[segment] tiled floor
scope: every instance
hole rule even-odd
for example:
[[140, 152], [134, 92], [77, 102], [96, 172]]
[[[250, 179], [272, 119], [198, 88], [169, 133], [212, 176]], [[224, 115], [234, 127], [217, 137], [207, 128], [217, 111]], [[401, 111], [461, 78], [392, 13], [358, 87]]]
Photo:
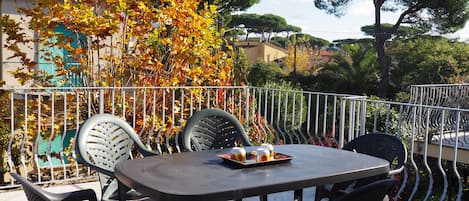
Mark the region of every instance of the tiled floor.
[[[99, 198], [100, 196], [100, 191], [99, 182], [90, 182], [88, 183], [83, 183], [70, 185], [66, 185], [50, 187], [45, 189], [51, 192], [61, 192], [77, 190], [82, 189], [86, 189], [90, 188], [94, 190]], [[0, 193], [0, 201], [27, 201], [26, 197], [22, 190], [14, 191], [10, 192]], [[281, 193], [270, 194], [267, 199], [270, 201], [289, 201], [293, 200], [293, 192], [283, 192]], [[303, 200], [313, 200], [314, 196], [315, 188], [306, 188], [303, 193]], [[242, 200], [255, 201], [260, 199], [257, 197], [251, 197]]]

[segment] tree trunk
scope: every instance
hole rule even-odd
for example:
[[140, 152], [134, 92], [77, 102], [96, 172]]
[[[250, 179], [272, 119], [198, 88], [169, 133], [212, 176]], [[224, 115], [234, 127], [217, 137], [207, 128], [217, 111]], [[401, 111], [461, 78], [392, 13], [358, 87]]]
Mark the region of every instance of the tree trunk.
[[381, 75], [381, 79], [379, 85], [378, 92], [378, 96], [382, 98], [386, 98], [387, 96], [389, 81], [389, 65], [385, 51], [385, 43], [387, 39], [387, 36], [383, 32], [381, 28], [380, 13], [381, 15], [381, 8], [384, 2], [384, 0], [377, 0], [379, 1], [374, 1], [375, 5], [375, 42], [375, 46], [377, 53], [379, 64], [381, 68], [380, 75]]
[[293, 74], [296, 74], [297, 68], [297, 41], [295, 41], [294, 48], [294, 54], [293, 69]]
[[376, 49], [380, 67], [381, 65], [381, 72], [380, 70], [381, 79], [379, 84], [378, 95], [378, 96], [382, 98], [386, 98], [387, 97], [388, 87], [390, 79], [389, 76], [389, 72], [390, 70], [389, 65], [385, 51], [385, 45], [386, 39], [382, 36], [377, 36], [376, 39]]

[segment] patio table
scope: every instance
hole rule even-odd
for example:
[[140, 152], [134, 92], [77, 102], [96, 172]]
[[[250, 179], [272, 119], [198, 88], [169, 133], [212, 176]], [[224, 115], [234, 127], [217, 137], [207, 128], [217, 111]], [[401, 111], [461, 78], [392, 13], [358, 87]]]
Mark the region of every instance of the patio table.
[[[389, 170], [389, 164], [386, 160], [366, 155], [338, 149], [311, 145], [276, 145], [274, 151], [295, 157], [289, 162], [278, 164], [247, 168], [235, 168], [225, 163], [216, 155], [224, 153], [228, 153], [231, 149], [224, 149], [182, 153], [170, 155], [148, 157], [120, 162], [115, 168], [115, 175], [123, 184], [149, 196], [153, 199], [160, 200], [228, 200], [285, 191], [302, 189], [308, 187], [353, 180], [376, 175], [387, 174]], [[254, 150], [258, 147], [245, 147], [247, 151]]]

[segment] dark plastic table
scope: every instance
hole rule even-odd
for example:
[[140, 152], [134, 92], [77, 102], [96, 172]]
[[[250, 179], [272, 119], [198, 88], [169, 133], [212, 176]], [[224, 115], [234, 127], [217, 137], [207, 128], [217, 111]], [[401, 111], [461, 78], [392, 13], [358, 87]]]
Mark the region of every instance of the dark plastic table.
[[[302, 189], [308, 187], [352, 180], [375, 175], [387, 174], [389, 170], [389, 164], [386, 160], [366, 155], [338, 149], [309, 145], [280, 145], [275, 147], [275, 151], [293, 156], [295, 158], [287, 163], [240, 169], [234, 168], [224, 163], [222, 159], [217, 157], [216, 154], [227, 153], [231, 149], [181, 153], [170, 155], [146, 157], [142, 159], [129, 160], [117, 164], [115, 168], [115, 175], [123, 184], [149, 196], [153, 199], [166, 201], [173, 200], [205, 200], [228, 200], [285, 191]], [[256, 149], [258, 147], [247, 147], [247, 151]]]

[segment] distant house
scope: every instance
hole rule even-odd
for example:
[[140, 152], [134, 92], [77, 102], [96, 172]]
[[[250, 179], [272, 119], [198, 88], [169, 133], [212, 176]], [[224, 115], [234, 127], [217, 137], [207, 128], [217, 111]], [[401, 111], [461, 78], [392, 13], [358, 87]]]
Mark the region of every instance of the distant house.
[[318, 56], [316, 58], [315, 56], [312, 62], [316, 64], [326, 63], [332, 60], [332, 57], [336, 55], [337, 53], [338, 52], [328, 50], [326, 49], [320, 49], [318, 53], [317, 52]]
[[331, 45], [322, 47], [320, 50], [315, 52], [315, 53], [317, 56], [312, 58], [314, 59], [311, 61], [315, 64], [320, 64], [327, 63], [331, 61], [335, 55], [340, 54], [348, 58], [348, 56], [347, 52], [342, 49], [335, 44], [333, 44]]
[[236, 43], [236, 45], [244, 50], [248, 64], [248, 65], [252, 65], [254, 64], [259, 60], [268, 63], [273, 62], [277, 62], [282, 61], [282, 59], [288, 55], [288, 50], [274, 45], [273, 44], [251, 41], [240, 41]]

